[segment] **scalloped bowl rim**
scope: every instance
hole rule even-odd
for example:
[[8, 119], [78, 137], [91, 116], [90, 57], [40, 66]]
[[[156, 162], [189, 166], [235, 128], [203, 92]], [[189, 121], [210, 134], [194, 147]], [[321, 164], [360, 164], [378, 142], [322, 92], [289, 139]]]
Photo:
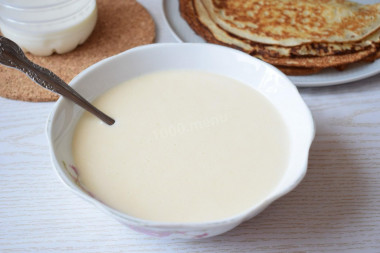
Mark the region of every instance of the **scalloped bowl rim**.
[[138, 54], [142, 51], [175, 49], [181, 48], [181, 50], [187, 49], [196, 50], [200, 48], [211, 50], [217, 47], [228, 54], [234, 54], [238, 57], [244, 60], [254, 62], [261, 65], [277, 74], [279, 78], [282, 78], [282, 83], [294, 96], [293, 98], [303, 107], [302, 109], [305, 113], [304, 123], [308, 128], [308, 135], [304, 145], [303, 153], [299, 161], [300, 167], [300, 171], [293, 183], [288, 185], [279, 192], [273, 194], [264, 201], [258, 204], [253, 206], [248, 210], [226, 219], [213, 221], [188, 223], [164, 222], [159, 222], [141, 219], [129, 215], [116, 210], [102, 203], [81, 190], [64, 171], [65, 169], [61, 162], [57, 160], [56, 154], [57, 150], [54, 147], [54, 141], [52, 138], [53, 125], [57, 119], [57, 112], [62, 108], [62, 103], [66, 103], [67, 99], [60, 97], [54, 106], [47, 121], [46, 130], [49, 143], [49, 149], [53, 165], [56, 172], [61, 181], [75, 193], [104, 211], [112, 215], [119, 220], [126, 221], [132, 225], [165, 230], [188, 229], [197, 229], [217, 227], [223, 225], [234, 225], [234, 227], [258, 214], [274, 201], [290, 192], [301, 182], [306, 173], [310, 146], [315, 136], [315, 128], [313, 119], [310, 111], [302, 99], [294, 84], [281, 72], [271, 65], [261, 61], [237, 50], [221, 46], [208, 44], [188, 43], [162, 43], [158, 44], [152, 44], [136, 47], [114, 56], [102, 60], [87, 68], [75, 77], [70, 83], [73, 88], [77, 88], [85, 76], [93, 74], [100, 68], [113, 62], [124, 58], [126, 59], [133, 54]]

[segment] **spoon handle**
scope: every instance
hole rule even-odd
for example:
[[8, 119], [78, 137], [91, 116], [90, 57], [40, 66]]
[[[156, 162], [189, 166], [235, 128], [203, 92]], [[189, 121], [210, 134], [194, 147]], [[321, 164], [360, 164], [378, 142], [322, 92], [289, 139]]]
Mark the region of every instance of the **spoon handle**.
[[23, 72], [35, 82], [44, 88], [59, 94], [71, 100], [83, 108], [96, 116], [107, 124], [110, 125], [114, 124], [115, 120], [111, 118], [99, 110], [82, 97], [82, 96], [68, 85], [60, 78], [51, 71], [32, 62], [27, 58], [20, 47], [12, 41], [0, 35], [0, 63], [9, 67], [14, 68]]

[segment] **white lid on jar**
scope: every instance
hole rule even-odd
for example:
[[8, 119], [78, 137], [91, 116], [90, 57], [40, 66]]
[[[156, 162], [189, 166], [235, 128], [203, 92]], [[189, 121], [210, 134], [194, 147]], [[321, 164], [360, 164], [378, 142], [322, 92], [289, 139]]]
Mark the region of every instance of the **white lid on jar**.
[[54, 52], [61, 53], [65, 53], [72, 50], [87, 39], [92, 32], [96, 23], [97, 17], [96, 0], [0, 0], [0, 29], [3, 35], [14, 41], [18, 44], [25, 50], [37, 55], [47, 56]]

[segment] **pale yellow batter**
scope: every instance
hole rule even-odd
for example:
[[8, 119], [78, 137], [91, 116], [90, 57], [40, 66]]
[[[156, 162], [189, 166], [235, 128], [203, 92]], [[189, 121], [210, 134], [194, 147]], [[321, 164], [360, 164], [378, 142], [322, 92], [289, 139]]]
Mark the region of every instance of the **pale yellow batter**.
[[73, 138], [73, 155], [82, 182], [98, 199], [112, 207], [135, 217], [162, 222], [196, 222], [218, 220], [238, 214], [263, 200], [274, 188], [281, 178], [287, 165], [289, 143], [287, 129], [279, 114], [267, 99], [253, 89], [237, 81], [221, 76], [204, 72], [187, 70], [181, 71], [176, 70], [153, 73], [131, 80], [119, 85], [97, 99], [93, 104], [117, 120], [113, 126], [109, 126], [87, 113], [80, 119]]

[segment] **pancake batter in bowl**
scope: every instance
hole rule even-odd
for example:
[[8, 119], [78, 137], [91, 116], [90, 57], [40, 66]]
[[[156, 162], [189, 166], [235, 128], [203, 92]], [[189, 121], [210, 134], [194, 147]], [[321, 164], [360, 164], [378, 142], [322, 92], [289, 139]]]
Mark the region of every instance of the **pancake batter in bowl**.
[[232, 79], [211, 73], [189, 70], [174, 70], [148, 74], [128, 81], [113, 88], [94, 101], [94, 105], [117, 120], [113, 126], [108, 126], [86, 112], [79, 121], [73, 137], [73, 155], [81, 181], [97, 199], [110, 206], [129, 215], [143, 219], [164, 222], [198, 222], [219, 220], [236, 215], [262, 202], [276, 187], [284, 174], [288, 161], [289, 143], [287, 129], [281, 117], [272, 104], [262, 95], [249, 86]]

